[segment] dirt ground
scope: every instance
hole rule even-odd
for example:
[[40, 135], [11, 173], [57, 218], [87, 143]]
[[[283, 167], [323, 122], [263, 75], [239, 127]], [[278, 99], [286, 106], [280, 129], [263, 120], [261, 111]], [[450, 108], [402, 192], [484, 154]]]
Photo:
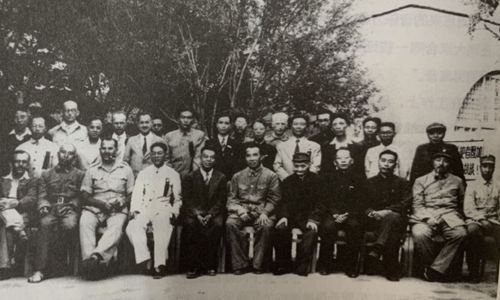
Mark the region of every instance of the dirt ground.
[[399, 282], [390, 282], [379, 276], [370, 276], [362, 275], [356, 279], [352, 279], [340, 273], [327, 276], [312, 274], [305, 278], [291, 274], [278, 277], [267, 274], [259, 275], [249, 274], [242, 276], [235, 276], [231, 274], [220, 274], [215, 277], [202, 277], [192, 280], [186, 279], [184, 275], [172, 275], [159, 280], [139, 275], [122, 275], [94, 282], [85, 281], [76, 277], [67, 277], [48, 279], [38, 284], [28, 284], [25, 278], [16, 278], [0, 282], [0, 291], [1, 299], [15, 300], [20, 299], [24, 300], [35, 299], [39, 300], [76, 299], [88, 300], [97, 299], [113, 300], [118, 299], [176, 299], [180, 300], [209, 299], [257, 299], [261, 300], [300, 299], [308, 300], [325, 299], [382, 299], [386, 300], [419, 299], [463, 299], [470, 300], [495, 299], [497, 287], [493, 266], [487, 266], [485, 282], [478, 284], [469, 284], [465, 282], [453, 283], [429, 283], [416, 278], [404, 278]]

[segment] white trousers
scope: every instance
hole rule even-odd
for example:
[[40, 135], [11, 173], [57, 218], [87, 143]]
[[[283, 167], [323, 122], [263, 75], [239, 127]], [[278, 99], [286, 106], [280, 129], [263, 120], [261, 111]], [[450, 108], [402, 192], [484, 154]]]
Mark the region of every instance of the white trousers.
[[154, 266], [157, 267], [161, 265], [165, 265], [168, 257], [168, 248], [174, 227], [170, 223], [170, 213], [166, 214], [157, 214], [153, 216], [147, 216], [140, 213], [133, 220], [129, 221], [128, 225], [126, 228], [126, 233], [134, 248], [136, 264], [143, 262], [151, 258], [149, 250], [147, 246], [147, 239], [146, 232], [148, 223], [151, 222], [153, 227], [154, 247]]

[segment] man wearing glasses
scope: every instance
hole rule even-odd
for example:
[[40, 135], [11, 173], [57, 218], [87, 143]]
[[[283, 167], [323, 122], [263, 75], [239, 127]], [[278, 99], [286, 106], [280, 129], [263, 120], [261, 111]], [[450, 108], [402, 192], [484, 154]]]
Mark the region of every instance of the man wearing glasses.
[[88, 135], [87, 128], [81, 124], [76, 120], [80, 113], [78, 109], [77, 103], [71, 100], [69, 100], [65, 102], [64, 101], [62, 114], [63, 120], [60, 124], [49, 130], [49, 134], [53, 142], [58, 145], [58, 147], [68, 143], [72, 144], [76, 147], [84, 142]]

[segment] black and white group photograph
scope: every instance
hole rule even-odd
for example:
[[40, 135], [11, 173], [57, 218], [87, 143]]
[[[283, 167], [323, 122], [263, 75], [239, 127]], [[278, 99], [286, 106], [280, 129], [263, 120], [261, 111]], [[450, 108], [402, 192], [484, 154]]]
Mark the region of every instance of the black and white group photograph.
[[498, 294], [500, 243], [500, 165], [500, 0], [68, 0], [0, 0], [0, 283], [1, 299], [176, 299], [181, 300], [274, 299], [496, 299]]

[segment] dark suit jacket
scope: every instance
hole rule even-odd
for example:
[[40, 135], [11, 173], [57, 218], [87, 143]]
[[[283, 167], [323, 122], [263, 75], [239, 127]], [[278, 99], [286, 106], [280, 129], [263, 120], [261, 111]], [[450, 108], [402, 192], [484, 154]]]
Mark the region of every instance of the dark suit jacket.
[[335, 135], [333, 131], [332, 130], [328, 130], [325, 132], [320, 132], [310, 137], [309, 140], [315, 142], [319, 144], [322, 148], [328, 145], [335, 137]]
[[[45, 185], [40, 182], [41, 179], [32, 177], [28, 179], [21, 179], [17, 190], [18, 202], [19, 202], [16, 208], [20, 213], [26, 213], [30, 215], [36, 212], [36, 206], [38, 201], [42, 201], [46, 199], [47, 193], [46, 195]], [[11, 181], [3, 177], [0, 177], [0, 198], [7, 198], [9, 194], [11, 187]]]
[[365, 214], [369, 213], [372, 211], [383, 210], [387, 209], [399, 214], [405, 218], [407, 218], [409, 210], [411, 206], [413, 198], [412, 191], [412, 187], [408, 180], [402, 178], [393, 174], [385, 178], [379, 174], [367, 180], [367, 191], [368, 193], [366, 198], [367, 202], [364, 206], [366, 207]]
[[246, 167], [244, 161], [242, 161], [243, 154], [242, 156], [241, 152], [243, 151], [242, 144], [238, 141], [234, 139], [229, 138], [226, 146], [223, 152], [222, 148], [217, 137], [206, 141], [205, 146], [209, 146], [215, 148], [216, 152], [216, 159], [214, 167], [215, 169], [224, 174], [227, 180], [231, 180], [233, 175], [238, 172], [242, 170]]
[[319, 219], [313, 216], [318, 214], [317, 209], [318, 203], [322, 203], [323, 191], [323, 181], [321, 177], [314, 173], [308, 172], [302, 179], [294, 173], [286, 178], [281, 185], [282, 193], [282, 200], [277, 212], [277, 219], [279, 220], [284, 217], [293, 220], [302, 226], [305, 226], [308, 220]]
[[193, 171], [184, 176], [182, 183], [183, 212], [187, 215], [193, 217], [200, 215], [204, 216], [209, 214], [215, 217], [221, 214], [225, 214], [225, 209], [228, 193], [226, 176], [214, 169], [207, 188], [200, 170]]
[[461, 156], [456, 145], [446, 143], [436, 144], [427, 143], [418, 146], [416, 150], [411, 169], [410, 178], [410, 182], [414, 183], [416, 179], [429, 173], [433, 171], [433, 155], [439, 151], [444, 147], [447, 151], [452, 157], [450, 168], [450, 173], [461, 178], [464, 182], [466, 184], [463, 165], [461, 160]]
[[[324, 188], [322, 202], [318, 205], [319, 209], [322, 213], [323, 217], [338, 214], [349, 213], [349, 218], [358, 218], [362, 213], [364, 208], [363, 205], [363, 199], [367, 197], [366, 190], [366, 179], [351, 170], [343, 171], [337, 170], [325, 175]], [[316, 214], [315, 219], [316, 221], [321, 222], [322, 220], [318, 219], [319, 214]]]
[[[337, 150], [335, 145], [328, 145], [321, 148], [322, 156], [321, 170], [321, 174], [325, 174], [333, 172], [336, 168], [334, 161], [336, 156]], [[357, 144], [353, 143], [349, 144], [347, 148], [350, 150], [351, 156], [354, 160], [353, 164], [351, 168], [351, 172], [359, 175], [365, 177], [364, 162], [364, 158], [365, 157], [361, 158], [362, 154], [362, 147]]]

